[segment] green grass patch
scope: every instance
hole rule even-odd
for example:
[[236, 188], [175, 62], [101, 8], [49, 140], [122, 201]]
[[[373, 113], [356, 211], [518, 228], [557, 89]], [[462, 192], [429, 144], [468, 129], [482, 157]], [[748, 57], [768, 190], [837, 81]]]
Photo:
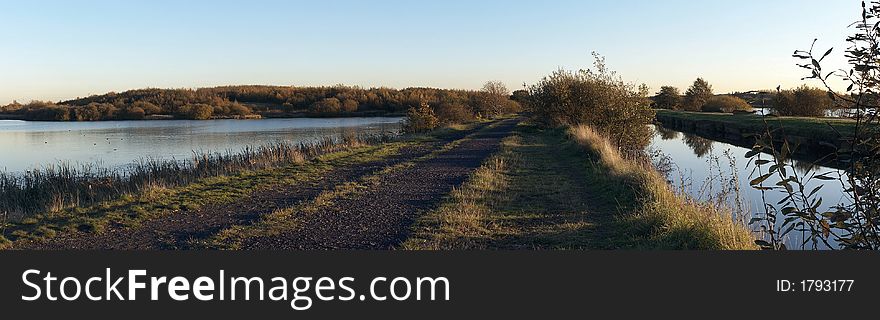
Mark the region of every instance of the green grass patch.
[[805, 137], [814, 137], [823, 139], [832, 139], [840, 136], [847, 137], [853, 135], [856, 125], [856, 121], [851, 119], [806, 117], [766, 117], [754, 114], [741, 114], [694, 112], [666, 110], [657, 110], [657, 118], [662, 122], [666, 119], [679, 119], [693, 121], [701, 121], [719, 123], [748, 132], [759, 134], [765, 131], [765, 120], [771, 129], [784, 128], [786, 135]]

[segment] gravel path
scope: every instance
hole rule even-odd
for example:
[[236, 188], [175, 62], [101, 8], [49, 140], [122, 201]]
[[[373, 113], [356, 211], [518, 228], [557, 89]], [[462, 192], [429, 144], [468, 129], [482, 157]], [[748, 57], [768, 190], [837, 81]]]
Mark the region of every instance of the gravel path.
[[195, 210], [186, 210], [148, 220], [135, 227], [109, 226], [101, 233], [76, 232], [58, 235], [47, 241], [17, 243], [16, 248], [23, 249], [188, 249], [191, 243], [211, 237], [219, 231], [235, 225], [251, 224], [261, 216], [277, 209], [289, 207], [313, 200], [318, 194], [339, 184], [356, 181], [388, 166], [412, 160], [423, 156], [446, 143], [462, 138], [472, 131], [465, 131], [443, 137], [437, 141], [402, 148], [398, 154], [376, 161], [355, 165], [337, 167], [323, 175], [320, 179], [306, 183], [285, 185], [259, 190], [246, 197], [232, 203], [220, 204], [210, 204]]
[[245, 241], [242, 247], [246, 249], [391, 249], [405, 240], [411, 225], [420, 214], [435, 208], [454, 187], [461, 185], [474, 170], [500, 148], [501, 139], [509, 135], [518, 121], [514, 120], [505, 120], [495, 126], [477, 133], [450, 150], [406, 168], [382, 175], [378, 187], [360, 193], [353, 197], [334, 200], [333, 205], [312, 213], [296, 215], [298, 229], [277, 236], [256, 238]]

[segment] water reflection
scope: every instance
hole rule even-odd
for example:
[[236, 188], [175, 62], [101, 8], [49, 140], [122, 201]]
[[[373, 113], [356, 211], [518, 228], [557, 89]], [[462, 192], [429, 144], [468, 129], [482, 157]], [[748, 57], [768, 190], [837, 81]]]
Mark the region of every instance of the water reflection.
[[[692, 134], [681, 133], [679, 137], [664, 139], [675, 135], [661, 132], [671, 130], [657, 126], [650, 148], [662, 152], [674, 165], [675, 170], [668, 176], [673, 180], [671, 184], [682, 192], [702, 201], [719, 201], [718, 190], [734, 190], [725, 201], [732, 208], [741, 208], [738, 217], [744, 217], [746, 222], [756, 214], [766, 211], [765, 203], [775, 206], [788, 195], [782, 189], [762, 192], [749, 186], [749, 181], [761, 175], [755, 171], [754, 162], [747, 161], [744, 157], [749, 149], [700, 137]], [[850, 204], [851, 200], [842, 192], [844, 188], [839, 181], [824, 181], [813, 179], [805, 183], [804, 188], [808, 192], [821, 185], [825, 186], [817, 190], [814, 196], [823, 200], [819, 211], [833, 211], [833, 206]], [[815, 164], [809, 161], [788, 160], [801, 177], [830, 172], [832, 178], [841, 177], [845, 182], [847, 174], [843, 171]], [[789, 249], [800, 249], [803, 245], [803, 235], [799, 232], [791, 232], [785, 241]], [[769, 185], [773, 185], [777, 182], [770, 178]], [[781, 224], [784, 219], [781, 215], [777, 222]], [[763, 159], [769, 159], [769, 155], [762, 155]]]
[[679, 137], [680, 133], [677, 131], [665, 128], [666, 127], [659, 126], [655, 126], [654, 128], [656, 133], [658, 134], [661, 139], [666, 140], [676, 139]]
[[683, 140], [686, 145], [693, 151], [696, 156], [701, 158], [709, 154], [712, 150], [714, 141], [698, 136], [693, 134], [683, 133]]

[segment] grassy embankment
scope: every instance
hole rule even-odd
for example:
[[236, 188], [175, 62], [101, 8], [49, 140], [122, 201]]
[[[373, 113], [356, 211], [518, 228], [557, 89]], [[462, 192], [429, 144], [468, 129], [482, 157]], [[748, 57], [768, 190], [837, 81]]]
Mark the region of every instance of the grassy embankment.
[[835, 139], [841, 136], [846, 137], [851, 136], [855, 128], [856, 121], [851, 119], [803, 117], [764, 117], [754, 114], [739, 114], [696, 112], [665, 110], [657, 110], [657, 118], [660, 122], [664, 122], [668, 119], [721, 124], [726, 127], [735, 128], [745, 133], [761, 133], [765, 131], [765, 120], [771, 129], [784, 128], [786, 135], [820, 139]]
[[69, 208], [32, 215], [17, 221], [7, 221], [0, 225], [0, 248], [9, 247], [17, 240], [44, 240], [64, 232], [101, 232], [107, 225], [134, 226], [146, 220], [185, 210], [195, 210], [207, 204], [218, 204], [229, 203], [262, 189], [276, 187], [286, 184], [310, 183], [319, 179], [326, 173], [337, 167], [355, 165], [383, 159], [398, 154], [402, 148], [432, 141], [455, 132], [473, 129], [476, 124], [454, 126], [437, 130], [431, 134], [415, 136], [408, 139], [373, 145], [353, 145], [297, 162], [289, 163], [258, 170], [249, 170], [198, 179], [185, 185], [172, 187], [152, 185], [139, 192], [127, 192], [113, 199], [89, 206]]
[[513, 136], [505, 139], [502, 150], [479, 168], [461, 188], [454, 190], [445, 203], [436, 210], [420, 218], [414, 227], [412, 235], [402, 246], [408, 249], [605, 249], [628, 248], [657, 249], [754, 249], [753, 238], [748, 230], [730, 219], [729, 211], [690, 201], [675, 194], [660, 174], [644, 164], [624, 159], [608, 142], [587, 128], [579, 127], [566, 132], [560, 129], [542, 129], [522, 124]]

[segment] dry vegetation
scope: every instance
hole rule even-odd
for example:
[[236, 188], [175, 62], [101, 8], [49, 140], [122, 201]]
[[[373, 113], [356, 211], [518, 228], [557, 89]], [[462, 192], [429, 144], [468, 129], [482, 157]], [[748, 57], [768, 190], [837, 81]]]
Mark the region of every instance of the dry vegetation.
[[412, 234], [402, 247], [408, 249], [595, 249], [641, 248], [646, 249], [755, 249], [752, 235], [743, 225], [733, 221], [728, 210], [713, 205], [700, 203], [674, 193], [660, 174], [643, 162], [624, 159], [609, 141], [584, 126], [574, 128], [567, 133], [559, 129], [542, 129], [533, 125], [521, 125], [513, 135], [504, 140], [502, 150], [472, 174], [469, 180], [451, 193], [446, 201], [435, 210], [421, 217], [413, 228]]
[[608, 171], [610, 178], [633, 186], [638, 194], [638, 202], [627, 212], [622, 212], [622, 219], [635, 228], [647, 231], [645, 245], [663, 248], [694, 249], [755, 249], [754, 239], [747, 227], [734, 221], [730, 211], [710, 204], [699, 203], [676, 194], [669, 186], [666, 180], [647, 163], [625, 159], [613, 145], [589, 127], [579, 126], [571, 129], [571, 134], [575, 140], [596, 156], [599, 164]]

